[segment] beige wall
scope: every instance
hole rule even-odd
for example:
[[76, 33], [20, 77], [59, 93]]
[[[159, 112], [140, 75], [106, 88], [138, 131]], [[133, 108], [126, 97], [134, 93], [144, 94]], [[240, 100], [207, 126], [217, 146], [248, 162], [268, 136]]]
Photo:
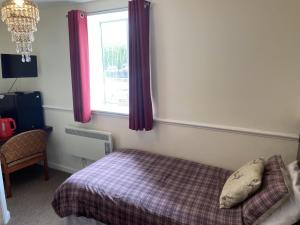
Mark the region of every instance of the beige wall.
[[[16, 54], [15, 48], [14, 44], [10, 41], [11, 37], [7, 30], [7, 28], [5, 24], [1, 22], [0, 23], [0, 55], [1, 53], [12, 54]], [[32, 78], [28, 78], [24, 79], [25, 78], [19, 78], [17, 82], [15, 84], [12, 90], [13, 91], [30, 91], [35, 83], [37, 79]], [[0, 72], [1, 70], [0, 79], [0, 93], [2, 93], [7, 92], [13, 83], [15, 79], [2, 79], [2, 75], [1, 64], [0, 62]], [[33, 54], [36, 54], [36, 46], [34, 46], [34, 50]]]
[[[202, 123], [208, 123], [277, 132], [298, 134], [300, 130], [300, 19], [300, 2], [296, 0], [285, 1], [281, 0], [230, 0], [226, 1], [214, 0], [153, 0], [151, 21], [153, 97], [157, 117], [164, 119], [181, 120]], [[246, 161], [256, 157], [282, 154], [287, 162], [294, 160], [298, 143], [294, 140], [282, 139], [235, 133], [225, 131], [194, 128], [187, 126], [171, 125], [156, 123], [153, 131], [137, 133], [129, 130], [127, 118], [101, 115], [94, 115], [91, 123], [86, 126], [113, 132], [116, 147], [125, 147], [138, 148], [233, 169], [239, 166]], [[43, 91], [45, 105], [72, 109], [72, 102], [66, 12], [70, 9], [80, 8], [92, 11], [116, 8], [126, 6], [127, 1], [123, 0], [108, 1], [104, 0], [82, 5], [49, 5], [41, 7], [41, 21], [34, 46], [39, 56], [40, 77], [31, 82], [26, 82], [20, 86], [26, 89], [37, 89]], [[80, 167], [80, 161], [67, 153], [68, 141], [64, 131], [65, 125], [74, 124], [71, 111], [46, 109], [46, 121], [55, 128], [50, 144], [49, 159], [53, 165], [71, 169]], [[6, 40], [2, 40], [2, 25], [1, 28], [1, 46]], [[88, 151], [88, 147], [82, 151]]]

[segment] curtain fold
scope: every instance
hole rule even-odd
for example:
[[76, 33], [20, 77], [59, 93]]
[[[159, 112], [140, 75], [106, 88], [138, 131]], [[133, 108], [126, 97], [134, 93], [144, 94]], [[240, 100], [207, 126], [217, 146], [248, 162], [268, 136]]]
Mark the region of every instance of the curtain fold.
[[87, 17], [85, 12], [77, 10], [68, 11], [69, 42], [70, 52], [71, 74], [72, 81], [73, 101], [74, 117], [75, 121], [83, 123], [89, 122], [91, 118], [90, 97], [89, 65], [88, 35], [87, 21]]
[[131, 0], [128, 5], [129, 17], [129, 128], [133, 130], [145, 130], [147, 131], [152, 130], [153, 124], [153, 115], [151, 95], [150, 63], [150, 51], [149, 32], [150, 2], [143, 0]]

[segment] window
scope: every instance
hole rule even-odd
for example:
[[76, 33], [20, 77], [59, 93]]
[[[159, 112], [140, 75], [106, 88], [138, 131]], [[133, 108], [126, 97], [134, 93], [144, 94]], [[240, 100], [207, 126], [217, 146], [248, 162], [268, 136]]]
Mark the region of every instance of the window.
[[122, 11], [120, 12], [113, 12], [88, 16], [89, 47], [90, 69], [91, 105], [91, 109], [95, 111], [104, 111], [128, 114], [129, 109], [129, 81], [128, 76], [129, 72], [128, 61], [128, 11]]

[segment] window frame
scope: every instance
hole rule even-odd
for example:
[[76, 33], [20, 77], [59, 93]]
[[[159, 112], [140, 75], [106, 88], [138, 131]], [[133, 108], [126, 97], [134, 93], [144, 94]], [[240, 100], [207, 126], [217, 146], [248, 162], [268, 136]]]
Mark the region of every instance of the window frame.
[[[129, 99], [128, 102], [128, 112], [124, 112], [118, 111], [120, 112], [107, 110], [105, 108], [103, 109], [92, 109], [91, 107], [91, 111], [93, 115], [101, 115], [115, 117], [119, 118], [122, 117], [128, 117], [129, 115]], [[127, 12], [128, 14], [128, 7], [121, 7], [123, 8], [110, 9], [106, 10], [98, 11], [87, 13], [87, 17], [91, 16], [95, 16], [103, 14], [115, 13], [122, 12]], [[127, 19], [113, 19], [109, 21], [101, 22], [99, 24], [101, 35], [101, 47], [102, 45], [102, 33], [101, 24], [110, 22], [121, 21], [128, 21], [128, 17]], [[128, 52], [129, 50], [129, 32], [128, 34]], [[103, 48], [101, 48], [101, 55], [103, 55]], [[103, 80], [103, 87], [105, 82], [104, 80], [104, 76], [102, 76]], [[102, 73], [104, 72], [103, 69], [103, 64], [102, 67]], [[90, 93], [90, 98], [92, 98], [91, 94], [91, 90]], [[128, 61], [129, 59], [129, 54], [128, 56]], [[90, 76], [91, 78], [91, 74], [90, 72]]]

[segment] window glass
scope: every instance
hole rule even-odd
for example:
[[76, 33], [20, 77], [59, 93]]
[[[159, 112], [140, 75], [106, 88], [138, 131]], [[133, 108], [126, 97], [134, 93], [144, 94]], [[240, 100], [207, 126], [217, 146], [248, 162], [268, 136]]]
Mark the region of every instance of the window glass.
[[89, 16], [88, 17], [89, 45], [90, 70], [91, 98], [91, 108], [95, 111], [104, 111], [122, 113], [128, 113], [129, 98], [128, 59], [128, 11], [123, 11], [121, 12], [114, 12]]

